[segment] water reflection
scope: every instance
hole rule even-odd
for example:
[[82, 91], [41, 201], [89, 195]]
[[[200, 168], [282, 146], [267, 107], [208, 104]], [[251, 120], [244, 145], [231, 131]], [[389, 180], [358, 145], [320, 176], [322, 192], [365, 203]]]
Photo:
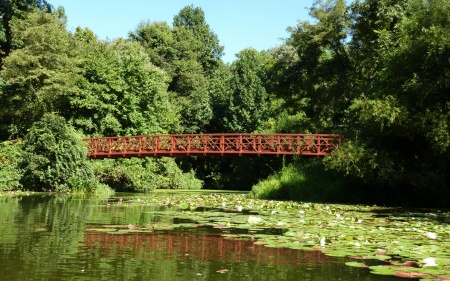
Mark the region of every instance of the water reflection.
[[163, 256], [171, 258], [192, 259], [204, 261], [229, 262], [234, 262], [238, 263], [247, 262], [261, 263], [273, 266], [282, 265], [290, 265], [300, 267], [321, 267], [334, 266], [335, 259], [323, 255], [317, 251], [303, 251], [291, 249], [279, 248], [269, 248], [261, 245], [255, 244], [250, 240], [244, 240], [228, 238], [197, 231], [161, 231], [149, 233], [114, 234], [98, 232], [89, 232], [89, 229], [84, 236], [82, 251], [88, 252], [95, 256], [103, 257], [114, 256], [119, 253], [125, 257], [129, 253], [133, 258], [158, 259]]
[[105, 200], [93, 198], [62, 196], [34, 196], [25, 197], [0, 198], [0, 280], [190, 280], [313, 280], [400, 280], [397, 278], [371, 275], [368, 270], [348, 267], [344, 265], [345, 260], [323, 256], [318, 252], [308, 252], [286, 249], [269, 248], [255, 244], [250, 240], [240, 240], [224, 237], [220, 232], [205, 228], [184, 230], [156, 231], [149, 233], [136, 233], [114, 234], [103, 232], [94, 232], [90, 229], [96, 225], [126, 225], [130, 224], [143, 225], [151, 221], [165, 221], [164, 217], [153, 215], [155, 209], [151, 207], [121, 208], [105, 207]]

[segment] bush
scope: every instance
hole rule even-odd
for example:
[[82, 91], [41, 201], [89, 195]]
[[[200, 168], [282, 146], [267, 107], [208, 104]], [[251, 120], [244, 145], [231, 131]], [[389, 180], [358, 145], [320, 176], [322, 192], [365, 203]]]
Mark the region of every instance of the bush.
[[326, 170], [324, 166], [320, 160], [310, 159], [298, 159], [284, 168], [280, 171], [255, 185], [249, 195], [254, 198], [267, 199], [289, 200], [315, 202], [344, 203], [367, 203], [371, 196], [367, 190], [362, 188], [359, 181], [349, 177], [345, 177], [335, 172]]
[[14, 142], [6, 141], [1, 143], [0, 144], [0, 191], [4, 191], [17, 190], [21, 188], [20, 180], [22, 177], [23, 173], [19, 166], [20, 162], [22, 158], [22, 142]]
[[128, 191], [149, 192], [155, 189], [200, 189], [202, 186], [202, 181], [196, 179], [193, 172], [183, 173], [172, 158], [161, 158], [157, 159], [151, 158], [132, 158], [130, 159], [107, 159], [100, 161], [93, 161], [94, 171], [100, 181], [108, 185], [117, 191]]
[[91, 191], [97, 187], [99, 183], [95, 177], [87, 158], [87, 151], [85, 146], [73, 128], [67, 124], [64, 118], [54, 114], [45, 114], [41, 120], [34, 123], [26, 135], [23, 147], [23, 162], [20, 164], [24, 171], [24, 175], [21, 182], [25, 188], [37, 191], [74, 191], [78, 192]]

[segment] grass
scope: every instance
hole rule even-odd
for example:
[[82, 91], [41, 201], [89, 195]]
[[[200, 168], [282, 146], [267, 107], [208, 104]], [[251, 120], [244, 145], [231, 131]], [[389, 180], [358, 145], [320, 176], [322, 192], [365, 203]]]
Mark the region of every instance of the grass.
[[267, 199], [290, 200], [308, 202], [352, 203], [365, 203], [370, 195], [362, 188], [360, 183], [355, 180], [340, 175], [331, 171], [327, 171], [320, 161], [312, 160], [299, 160], [286, 166], [279, 172], [262, 181], [255, 185], [249, 195], [254, 198]]

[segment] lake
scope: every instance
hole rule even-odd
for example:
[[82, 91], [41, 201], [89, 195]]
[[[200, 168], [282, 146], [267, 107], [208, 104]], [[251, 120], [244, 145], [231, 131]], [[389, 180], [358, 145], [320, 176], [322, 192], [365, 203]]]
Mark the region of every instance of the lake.
[[[110, 198], [46, 194], [31, 194], [22, 196], [10, 196], [4, 195], [0, 197], [0, 280], [7, 280], [277, 280], [402, 280], [396, 276], [371, 274], [369, 269], [347, 266], [345, 262], [354, 262], [355, 258], [327, 256], [318, 248], [275, 247], [264, 241], [273, 237], [289, 236], [286, 227], [267, 227], [257, 223], [248, 227], [252, 220], [265, 219], [262, 212], [246, 209], [224, 208], [231, 200], [226, 201], [228, 194], [221, 197], [223, 209], [200, 206], [200, 196], [185, 202], [169, 195], [156, 195], [156, 199], [149, 195], [132, 195], [120, 194]], [[386, 263], [379, 260], [366, 260], [365, 265], [372, 266]], [[283, 224], [280, 220], [277, 225]]]

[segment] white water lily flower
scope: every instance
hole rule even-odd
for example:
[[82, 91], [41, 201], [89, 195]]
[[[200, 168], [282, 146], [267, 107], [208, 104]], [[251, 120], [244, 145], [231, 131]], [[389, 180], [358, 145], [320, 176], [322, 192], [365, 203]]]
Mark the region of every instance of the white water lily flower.
[[340, 218], [342, 216], [340, 214], [336, 214], [336, 218]]
[[326, 244], [326, 238], [324, 237], [322, 237], [320, 241], [320, 244], [323, 248]]
[[360, 225], [362, 223], [362, 219], [360, 219], [357, 221]]
[[226, 207], [226, 202], [222, 202], [222, 207]]
[[431, 239], [436, 239], [437, 238], [437, 234], [435, 233], [430, 232], [426, 233], [426, 236]]
[[280, 226], [284, 225], [284, 223], [280, 221], [275, 225]]
[[249, 216], [248, 221], [248, 223], [252, 224], [256, 224], [262, 221], [263, 220], [259, 217], [253, 216]]
[[359, 242], [355, 242], [354, 245], [356, 247], [360, 247], [361, 246]]
[[300, 214], [304, 214], [306, 212], [304, 210], [300, 210], [299, 212]]
[[243, 208], [242, 206], [237, 206], [237, 210], [238, 212], [242, 212]]
[[272, 215], [276, 214], [276, 212], [277, 211], [273, 210], [271, 212]]
[[423, 259], [424, 264], [423, 267], [428, 267], [437, 266], [435, 258], [431, 257], [430, 257]]

